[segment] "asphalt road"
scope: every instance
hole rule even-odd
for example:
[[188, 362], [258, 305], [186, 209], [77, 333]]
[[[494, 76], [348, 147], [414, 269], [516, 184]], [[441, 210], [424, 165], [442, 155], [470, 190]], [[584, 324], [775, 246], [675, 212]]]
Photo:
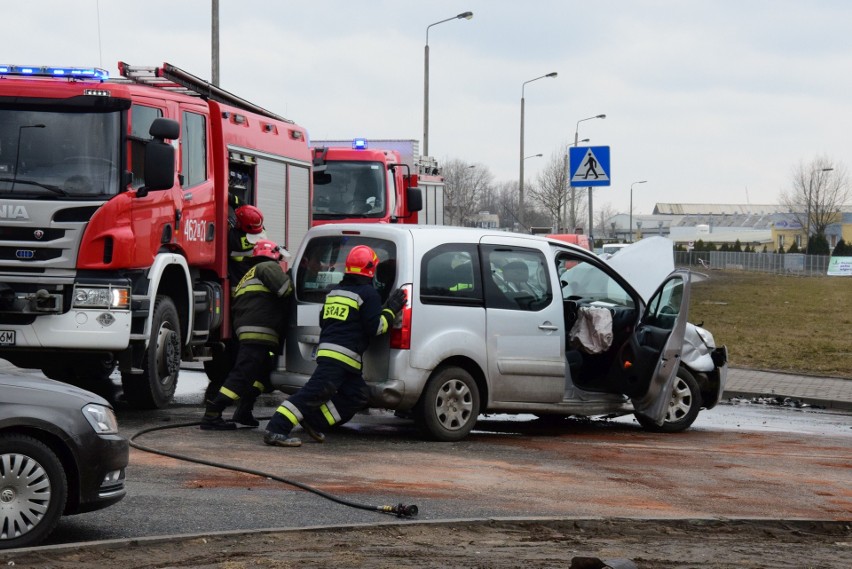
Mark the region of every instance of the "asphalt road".
[[[420, 520], [527, 516], [661, 518], [748, 518], [841, 520], [852, 518], [852, 475], [848, 467], [852, 449], [852, 414], [728, 404], [701, 414], [693, 429], [678, 435], [647, 434], [630, 417], [612, 421], [541, 421], [529, 416], [498, 416], [481, 419], [471, 437], [457, 443], [439, 443], [421, 440], [410, 423], [384, 412], [358, 416], [349, 424], [329, 434], [325, 445], [306, 440], [302, 448], [282, 449], [263, 445], [260, 430], [243, 429], [228, 433], [204, 432], [194, 426], [155, 431], [136, 439], [141, 444], [169, 452], [254, 469], [309, 485], [371, 509], [379, 505], [417, 504]], [[345, 506], [298, 488], [256, 476], [195, 464], [132, 449], [127, 498], [104, 511], [64, 518], [47, 544], [262, 528], [284, 528], [395, 521], [395, 516]], [[183, 371], [177, 403], [167, 410], [142, 412], [118, 408], [121, 433], [129, 437], [149, 427], [178, 425], [200, 420], [204, 375]], [[281, 396], [275, 394], [261, 398], [256, 415], [270, 417]]]

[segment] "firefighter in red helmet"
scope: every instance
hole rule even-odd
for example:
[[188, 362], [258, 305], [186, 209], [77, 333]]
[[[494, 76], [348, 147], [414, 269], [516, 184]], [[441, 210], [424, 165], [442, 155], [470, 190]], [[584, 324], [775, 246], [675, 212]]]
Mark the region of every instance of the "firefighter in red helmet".
[[[201, 430], [231, 430], [237, 427], [236, 423], [252, 427], [260, 426], [252, 412], [255, 401], [259, 395], [270, 388], [270, 377], [280, 352], [280, 339], [287, 320], [289, 298], [293, 290], [290, 278], [280, 263], [283, 258], [280, 248], [274, 241], [262, 239], [254, 246], [253, 255], [249, 260], [250, 267], [233, 291], [232, 298], [233, 325], [238, 343], [236, 360], [222, 387], [213, 394], [208, 394], [205, 413], [200, 426]], [[222, 418], [222, 411], [234, 402], [239, 402], [231, 423]]]
[[[262, 238], [264, 219], [262, 213], [257, 207], [250, 205], [240, 205], [234, 211], [234, 216], [228, 221], [231, 225], [228, 235], [229, 256], [228, 269], [228, 275], [231, 287], [235, 287], [251, 265], [246, 261], [250, 259], [255, 245], [254, 241]], [[256, 236], [254, 240], [249, 235]]]
[[274, 446], [301, 446], [301, 439], [290, 436], [290, 431], [299, 424], [311, 437], [320, 442], [325, 439], [320, 429], [346, 422], [367, 405], [369, 390], [362, 376], [362, 356], [372, 337], [386, 333], [406, 302], [406, 291], [398, 289], [391, 293], [383, 307], [379, 294], [373, 286], [373, 279], [379, 260], [375, 252], [365, 245], [357, 245], [351, 250], [346, 258], [344, 276], [339, 285], [327, 294], [321, 316], [321, 331], [316, 355], [317, 367], [308, 382], [280, 405], [269, 422], [264, 438], [266, 444]]

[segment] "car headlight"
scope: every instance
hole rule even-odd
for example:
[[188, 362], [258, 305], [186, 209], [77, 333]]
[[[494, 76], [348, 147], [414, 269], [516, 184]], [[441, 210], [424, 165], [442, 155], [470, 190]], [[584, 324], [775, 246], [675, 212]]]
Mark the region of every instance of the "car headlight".
[[129, 287], [98, 286], [83, 286], [79, 284], [75, 286], [73, 294], [73, 308], [129, 309], [130, 301], [130, 291]]
[[106, 406], [92, 403], [83, 407], [82, 412], [95, 431], [99, 434], [118, 434], [118, 423], [113, 409]]
[[713, 335], [707, 330], [699, 326], [695, 326], [695, 330], [701, 339], [708, 348], [715, 349], [715, 343]]

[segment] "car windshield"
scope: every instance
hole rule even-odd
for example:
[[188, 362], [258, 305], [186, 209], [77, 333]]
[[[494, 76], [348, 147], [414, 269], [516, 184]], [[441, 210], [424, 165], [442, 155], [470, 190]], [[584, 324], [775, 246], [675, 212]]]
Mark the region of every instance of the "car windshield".
[[315, 177], [312, 212], [315, 219], [382, 218], [386, 212], [385, 191], [386, 179], [382, 165], [377, 162], [347, 161], [329, 161], [324, 175]]
[[575, 258], [568, 254], [559, 254], [556, 258], [557, 270], [561, 281], [563, 299], [582, 300], [588, 302], [634, 308], [635, 304], [629, 294], [616, 280], [599, 268], [587, 262]]
[[120, 112], [91, 113], [81, 112], [54, 112], [0, 108], [0, 195], [39, 196], [55, 196], [89, 198], [118, 194], [120, 178]]

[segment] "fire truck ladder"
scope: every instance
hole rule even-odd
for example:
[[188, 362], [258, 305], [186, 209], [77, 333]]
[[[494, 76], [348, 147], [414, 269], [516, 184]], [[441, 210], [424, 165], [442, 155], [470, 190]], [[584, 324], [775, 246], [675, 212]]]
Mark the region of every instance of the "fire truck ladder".
[[163, 89], [169, 91], [203, 98], [230, 105], [245, 111], [256, 113], [269, 118], [289, 123], [294, 122], [269, 111], [216, 86], [171, 64], [165, 63], [160, 67], [133, 66], [124, 62], [118, 62], [118, 67], [122, 76], [134, 82]]

